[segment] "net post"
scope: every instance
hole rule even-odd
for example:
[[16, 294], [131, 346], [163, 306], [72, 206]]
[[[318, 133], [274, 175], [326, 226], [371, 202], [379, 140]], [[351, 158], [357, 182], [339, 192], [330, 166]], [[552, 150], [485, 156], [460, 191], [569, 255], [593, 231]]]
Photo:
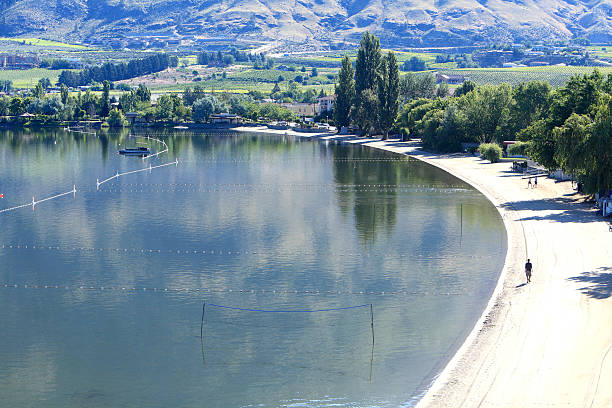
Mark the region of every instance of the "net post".
[[201, 332], [200, 334], [201, 344], [202, 360], [204, 366], [205, 364], [205, 352], [203, 338], [203, 329], [205, 314], [205, 309], [206, 303], [204, 299], [202, 308], [201, 327]]
[[371, 324], [372, 342], [373, 347], [375, 343], [374, 325], [373, 312], [373, 306], [374, 305], [370, 304]]

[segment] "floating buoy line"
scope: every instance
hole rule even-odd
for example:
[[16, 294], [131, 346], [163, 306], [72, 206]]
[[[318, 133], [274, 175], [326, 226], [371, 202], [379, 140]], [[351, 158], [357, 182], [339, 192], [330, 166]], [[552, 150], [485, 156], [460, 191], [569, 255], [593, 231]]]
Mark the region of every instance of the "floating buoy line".
[[307, 183], [220, 183], [122, 183], [117, 185], [111, 184], [110, 187], [128, 187], [161, 188], [183, 187], [192, 188], [223, 187], [286, 187], [290, 186], [309, 187], [319, 187], [348, 188], [354, 187], [375, 188], [431, 188], [467, 190], [466, 186], [452, 185], [447, 185], [441, 186], [437, 185], [393, 184], [354, 184], [322, 183], [315, 184]]
[[154, 169], [165, 167], [173, 165], [178, 166], [178, 158], [176, 158], [174, 162], [171, 162], [153, 166], [151, 164], [147, 167], [141, 169], [124, 172], [120, 173], [118, 172], [114, 175], [108, 178], [101, 181], [100, 182], [98, 178], [96, 181], [96, 190], [98, 190], [101, 185], [110, 181], [126, 175], [149, 171], [150, 173]]
[[181, 288], [163, 287], [140, 287], [128, 285], [115, 285], [79, 284], [75, 285], [57, 284], [8, 283], [0, 284], [1, 289], [53, 290], [72, 291], [105, 292], [136, 293], [156, 293], [160, 294], [167, 293], [202, 294], [225, 294], [248, 295], [297, 295], [320, 296], [341, 296], [345, 295], [382, 296], [386, 297], [399, 296], [464, 296], [470, 294], [465, 291], [453, 291], [443, 292], [406, 290], [372, 291], [363, 290], [359, 291], [347, 290], [328, 290], [306, 289], [299, 290], [281, 289], [236, 289], [208, 288], [193, 288], [185, 287]]
[[177, 188], [171, 189], [157, 189], [151, 188], [147, 189], [129, 188], [109, 188], [100, 189], [99, 192], [116, 193], [261, 193], [284, 192], [317, 192], [321, 193], [330, 192], [346, 192], [391, 193], [423, 193], [427, 192], [432, 193], [449, 194], [468, 191], [464, 189], [437, 189], [433, 188], [429, 189], [421, 188], [361, 188], [252, 188], [254, 189], [246, 188], [241, 189], [237, 188], [212, 188], [204, 189], [200, 188], [184, 189]]
[[73, 189], [67, 192], [62, 193], [38, 200], [35, 200], [35, 197], [32, 197], [32, 201], [28, 203], [0, 210], [0, 213], [2, 213], [27, 207], [32, 207], [32, 210], [34, 210], [35, 206], [40, 203], [72, 194], [75, 198], [76, 194], [76, 185], [73, 185]]
[[140, 136], [130, 135], [132, 136], [127, 136], [129, 137], [137, 139], [144, 139], [148, 141], [153, 141], [161, 144], [164, 148], [164, 149], [156, 153], [149, 155], [141, 157], [143, 161], [152, 158], [156, 157], [164, 153], [168, 152], [168, 148], [167, 144], [163, 141], [159, 139], [148, 136]]
[[[99, 191], [101, 185], [124, 176], [137, 173], [144, 172], [173, 165], [178, 166], [178, 158], [175, 158], [175, 161], [161, 164], [154, 166], [150, 164], [145, 168], [129, 171], [119, 173], [117, 170], [116, 174], [101, 181], [96, 178], [96, 191]], [[5, 213], [23, 208], [30, 207], [34, 210], [37, 205], [43, 202], [55, 199], [72, 194], [75, 199], [76, 197], [76, 185], [73, 185], [73, 189], [63, 193], [56, 194], [52, 196], [37, 200], [33, 196], [31, 202], [26, 203], [11, 207], [2, 209], [0, 209], [0, 213]], [[159, 139], [148, 137], [130, 136], [136, 138], [141, 138], [158, 142], [162, 144], [165, 148], [165, 149], [155, 154], [147, 156], [146, 158], [156, 157], [160, 154], [164, 153], [168, 151], [168, 147], [166, 143]], [[65, 131], [97, 135], [96, 133], [90, 132], [79, 131], [67, 128], [64, 128]], [[90, 190], [82, 190], [86, 192]]]
[[63, 130], [70, 133], [76, 133], [92, 135], [97, 135], [96, 132], [91, 132], [78, 130], [76, 129], [72, 129], [69, 127], [64, 127]]
[[[367, 159], [353, 158], [328, 158], [322, 157], [317, 160], [323, 162], [341, 162], [366, 163], [374, 163], [397, 162], [411, 164], [412, 160], [408, 158], [382, 158], [378, 159], [374, 158]], [[225, 164], [236, 164], [257, 162], [263, 160], [248, 158], [236, 158], [238, 159], [214, 160], [210, 159], [185, 161], [184, 163], [196, 163], [200, 164], [204, 163]], [[287, 163], [306, 162], [311, 162], [311, 160], [301, 158], [297, 159], [289, 158], [282, 158], [273, 162]]]
[[[60, 246], [53, 246], [38, 244], [22, 244], [1, 244], [0, 249], [11, 250], [52, 251], [94, 253], [107, 252], [154, 255], [158, 254], [188, 256], [229, 256], [233, 257], [258, 255], [269, 256], [280, 256], [289, 255], [301, 257], [308, 256], [321, 256], [322, 252], [306, 251], [278, 252], [245, 250], [237, 249], [195, 249], [191, 248], [183, 249], [136, 248], [96, 247]], [[323, 253], [323, 255], [334, 257], [365, 258], [384, 258], [388, 257], [399, 258], [408, 258], [414, 260], [440, 260], [447, 259], [443, 256], [433, 255], [413, 254], [409, 255], [402, 253], [385, 253], [377, 252], [373, 253], [345, 252], [335, 252]], [[489, 257], [482, 255], [466, 255], [466, 258], [473, 259], [485, 259]]]

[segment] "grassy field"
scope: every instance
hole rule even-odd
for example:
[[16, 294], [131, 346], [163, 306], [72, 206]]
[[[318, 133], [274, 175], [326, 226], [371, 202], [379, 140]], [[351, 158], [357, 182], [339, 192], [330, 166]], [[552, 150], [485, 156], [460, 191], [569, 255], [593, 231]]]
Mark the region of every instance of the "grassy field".
[[54, 70], [39, 68], [33, 68], [35, 69], [21, 70], [0, 70], [0, 80], [11, 80], [14, 88], [33, 88], [39, 80], [46, 77], [55, 85], [62, 70]]
[[72, 44], [54, 41], [35, 38], [16, 38], [0, 37], [0, 41], [9, 41], [29, 45], [43, 47], [56, 47], [76, 49], [86, 50], [90, 48], [82, 45]]
[[[146, 76], [123, 81], [131, 86], [136, 86], [140, 83], [144, 83], [156, 92], [170, 91], [179, 93], [188, 86], [200, 85], [206, 89], [222, 92], [243, 93], [250, 91], [260, 91], [268, 94], [281, 75], [284, 80], [278, 85], [285, 90], [289, 81], [301, 76], [308, 84], [301, 89], [325, 89], [328, 93], [333, 90], [333, 82], [338, 70], [334, 68], [317, 67], [318, 76], [310, 77], [313, 68], [304, 60], [296, 60], [290, 65], [295, 67], [296, 71], [284, 71], [276, 69], [256, 70], [246, 65], [236, 65], [225, 68], [191, 65], [197, 59], [193, 54], [180, 58], [190, 65], [184, 67], [179, 63], [179, 67]], [[590, 67], [558, 66], [502, 68], [476, 68], [458, 69], [449, 64], [437, 64], [433, 63], [429, 72], [436, 72], [462, 75], [481, 85], [507, 83], [514, 85], [529, 81], [540, 80], [548, 81], [553, 87], [563, 86], [573, 75], [590, 73], [596, 68]], [[41, 78], [48, 77], [54, 85], [62, 71], [36, 68], [28, 70], [0, 70], [0, 80], [12, 80], [14, 88], [32, 88]], [[435, 54], [419, 54], [402, 52], [397, 54], [400, 62], [415, 56], [429, 55], [429, 61], [435, 60]], [[612, 67], [597, 67], [603, 75], [612, 74]], [[340, 60], [341, 54], [324, 56], [323, 58]], [[300, 71], [303, 65], [306, 72]], [[225, 71], [226, 78], [221, 77]], [[216, 78], [211, 78], [214, 73]]]
[[[462, 75], [469, 78], [476, 83], [480, 85], [489, 84], [493, 85], [496, 84], [507, 83], [511, 85], [517, 85], [523, 82], [539, 80], [547, 81], [554, 87], [559, 87], [564, 85], [573, 75], [580, 74], [590, 74], [595, 68], [595, 67], [555, 66], [547, 66], [543, 67], [527, 67], [505, 68], [488, 68], [446, 69], [441, 69], [437, 71], [441, 73]], [[597, 67], [597, 68], [604, 76], [612, 72], [612, 67]]]
[[587, 49], [590, 55], [598, 58], [611, 59], [612, 59], [612, 45], [607, 45], [609, 46], [588, 46]]

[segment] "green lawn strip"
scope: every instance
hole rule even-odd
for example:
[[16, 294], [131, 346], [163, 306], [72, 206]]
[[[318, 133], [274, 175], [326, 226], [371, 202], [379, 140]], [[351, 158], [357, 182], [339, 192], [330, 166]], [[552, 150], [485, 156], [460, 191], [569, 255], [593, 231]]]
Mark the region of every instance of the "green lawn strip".
[[46, 77], [55, 85], [62, 70], [53, 70], [41, 68], [32, 68], [34, 69], [22, 70], [0, 70], [0, 80], [11, 80], [14, 88], [33, 88], [39, 80]]
[[515, 85], [525, 82], [540, 80], [548, 81], [554, 87], [559, 87], [564, 85], [573, 75], [580, 74], [589, 74], [596, 68], [604, 75], [612, 72], [612, 67], [588, 67], [564, 66], [544, 66], [542, 67], [524, 67], [502, 68], [471, 68], [461, 69], [437, 70], [442, 74], [447, 74], [462, 75], [481, 85], [487, 84], [492, 85], [507, 83]]
[[36, 38], [20, 38], [4, 37], [0, 37], [0, 41], [10, 41], [22, 44], [29, 45], [44, 47], [60, 47], [78, 49], [88, 49], [90, 48], [82, 45], [74, 44], [70, 44], [56, 41], [40, 39]]

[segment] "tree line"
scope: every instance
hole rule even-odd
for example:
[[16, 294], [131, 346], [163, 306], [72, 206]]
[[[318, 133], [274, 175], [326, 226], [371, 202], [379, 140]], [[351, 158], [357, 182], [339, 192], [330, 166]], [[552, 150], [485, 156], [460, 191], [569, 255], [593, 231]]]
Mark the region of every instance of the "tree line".
[[251, 120], [278, 120], [293, 121], [298, 119], [292, 111], [275, 103], [258, 103], [252, 95], [232, 95], [228, 94], [212, 95], [199, 86], [187, 88], [183, 95], [163, 95], [153, 104], [151, 100], [151, 90], [141, 83], [137, 88], [130, 88], [118, 97], [110, 96], [111, 84], [109, 80], [102, 83], [102, 91], [99, 95], [88, 89], [84, 92], [71, 93], [65, 84], [60, 84], [60, 95], [45, 94], [49, 80], [43, 77], [30, 92], [28, 96], [0, 97], [0, 116], [17, 116], [28, 113], [36, 116], [39, 121], [60, 121], [94, 119], [95, 118], [104, 119], [112, 126], [126, 126], [125, 112], [135, 112], [147, 122], [181, 122], [186, 121], [207, 122], [212, 114], [230, 112]]
[[372, 34], [366, 31], [361, 40], [354, 69], [349, 57], [345, 55], [338, 75], [338, 83], [335, 90], [336, 98], [334, 116], [337, 126], [349, 126], [352, 122], [365, 134], [371, 134], [377, 130], [383, 132], [383, 139], [387, 138], [390, 130], [394, 125], [398, 112], [400, 100], [400, 81], [398, 64], [394, 53], [390, 52], [383, 56], [380, 47], [380, 40]]
[[591, 74], [575, 75], [563, 87], [553, 90], [548, 82], [536, 81], [525, 83], [512, 87], [508, 84], [479, 86], [468, 80], [454, 91], [454, 97], [440, 98], [417, 98], [407, 101], [399, 115], [397, 126], [408, 136], [422, 138], [423, 146], [430, 150], [448, 152], [462, 150], [462, 143], [499, 144], [505, 140], [524, 142], [519, 145], [525, 153], [549, 170], [561, 170], [576, 177], [582, 184], [585, 192], [593, 194], [612, 188], [612, 73], [605, 77], [595, 69]]
[[66, 70], [62, 71], [57, 83], [72, 87], [87, 85], [94, 82], [115, 81], [132, 78], [153, 73], [162, 71], [170, 67], [176, 67], [178, 64], [178, 58], [164, 53], [157, 53], [146, 58], [130, 60], [128, 63], [106, 63], [99, 67], [95, 67], [87, 68], [77, 72]]
[[263, 53], [256, 53], [252, 54], [247, 52], [236, 50], [238, 49], [232, 47], [229, 51], [224, 52], [220, 51], [214, 52], [209, 52], [203, 51], [197, 55], [197, 61], [199, 65], [216, 66], [226, 66], [234, 64], [236, 62], [252, 62], [254, 65], [254, 69], [272, 68], [273, 62], [271, 59], [267, 59]]

